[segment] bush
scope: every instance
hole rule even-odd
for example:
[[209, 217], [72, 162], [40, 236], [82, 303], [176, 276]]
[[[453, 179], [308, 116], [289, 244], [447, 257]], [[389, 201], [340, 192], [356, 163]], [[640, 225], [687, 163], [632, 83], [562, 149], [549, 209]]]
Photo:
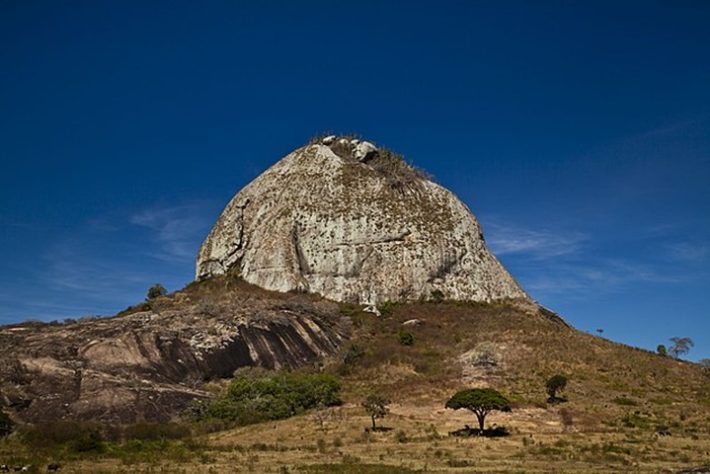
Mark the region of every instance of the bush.
[[555, 403], [559, 401], [565, 401], [562, 399], [557, 396], [557, 392], [562, 390], [566, 387], [567, 383], [567, 377], [563, 375], [558, 374], [549, 378], [546, 383], [546, 391], [549, 396], [548, 403]]
[[344, 355], [342, 361], [342, 365], [338, 369], [339, 375], [345, 375], [349, 374], [352, 370], [353, 366], [356, 364], [364, 357], [365, 353], [364, 349], [360, 346], [353, 344], [347, 350]]
[[628, 398], [624, 397], [617, 397], [612, 400], [613, 403], [623, 406], [637, 406], [638, 404], [637, 402]]
[[287, 372], [269, 372], [258, 369], [238, 370], [230, 383], [226, 394], [212, 402], [207, 408], [204, 417], [231, 421], [239, 425], [251, 424], [263, 421], [287, 418], [319, 406], [331, 406], [339, 404], [340, 383], [335, 377], [325, 374], [302, 374]]
[[378, 306], [378, 309], [382, 317], [388, 317], [392, 315], [396, 306], [396, 303], [388, 300]]
[[15, 425], [11, 418], [7, 414], [0, 410], [0, 438], [4, 437], [10, 434], [14, 429]]
[[431, 290], [429, 301], [436, 303], [440, 303], [444, 301], [445, 300], [445, 296], [443, 292], [440, 290], [436, 289], [432, 291]]
[[665, 345], [661, 344], [660, 343], [657, 347], [657, 353], [662, 356], [667, 356], [667, 349]]
[[24, 427], [21, 432], [21, 436], [28, 445], [36, 449], [41, 449], [50, 448], [61, 445], [67, 446], [71, 451], [78, 452], [102, 452], [104, 448], [103, 438], [98, 424], [87, 422], [58, 421], [39, 425]]
[[398, 339], [400, 344], [402, 345], [409, 346], [413, 345], [414, 341], [414, 338], [412, 334], [408, 332], [402, 331], [400, 331], [398, 335]]
[[147, 293], [147, 300], [152, 300], [157, 298], [163, 296], [167, 295], [167, 290], [160, 283], [156, 283], [156, 284], [150, 287]]

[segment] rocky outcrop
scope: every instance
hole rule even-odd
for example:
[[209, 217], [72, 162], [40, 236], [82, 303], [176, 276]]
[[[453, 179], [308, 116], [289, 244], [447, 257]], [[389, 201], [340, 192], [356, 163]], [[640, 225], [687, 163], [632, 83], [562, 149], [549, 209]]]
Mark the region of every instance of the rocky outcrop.
[[58, 324], [32, 323], [0, 327], [0, 406], [9, 407], [20, 420], [31, 422], [64, 419], [87, 419], [117, 422], [169, 419], [193, 400], [208, 398], [202, 384], [208, 380], [230, 376], [239, 367], [256, 365], [268, 368], [293, 368], [318, 361], [334, 353], [349, 334], [349, 324], [339, 316], [337, 305], [324, 301], [315, 301], [304, 295], [277, 295], [243, 284], [222, 279], [216, 287], [195, 287], [141, 306], [126, 314], [110, 318], [90, 318]]
[[284, 292], [293, 290], [320, 294], [332, 300], [373, 304], [388, 300], [403, 301], [431, 297], [481, 301], [526, 298], [526, 294], [487, 248], [479, 224], [468, 208], [449, 191], [428, 179], [391, 152], [378, 149], [371, 143], [343, 137], [328, 136], [293, 152], [270, 168], [239, 192], [227, 206], [201, 248], [197, 261], [196, 278], [203, 279], [235, 270], [247, 281], [264, 288]]

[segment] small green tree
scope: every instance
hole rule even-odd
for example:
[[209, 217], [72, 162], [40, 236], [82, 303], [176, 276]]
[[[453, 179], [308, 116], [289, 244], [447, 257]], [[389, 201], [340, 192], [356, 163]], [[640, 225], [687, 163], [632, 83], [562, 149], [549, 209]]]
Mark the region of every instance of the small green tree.
[[691, 338], [687, 337], [673, 337], [669, 339], [674, 343], [667, 351], [676, 359], [680, 357], [680, 355], [685, 354], [689, 352], [690, 348], [694, 346], [694, 343]]
[[386, 300], [378, 306], [378, 309], [381, 315], [381, 317], [386, 318], [392, 315], [395, 309], [397, 303], [389, 300]]
[[446, 402], [445, 407], [456, 410], [461, 409], [466, 409], [474, 413], [477, 418], [479, 425], [479, 435], [483, 435], [485, 418], [493, 410], [506, 411], [510, 411], [510, 403], [504, 396], [494, 389], [488, 388], [478, 388], [476, 389], [470, 389], [459, 391]]
[[404, 331], [400, 331], [398, 334], [398, 338], [399, 342], [401, 345], [410, 346], [414, 344], [414, 336], [409, 332]]
[[384, 418], [389, 411], [388, 405], [391, 403], [390, 400], [379, 394], [372, 393], [366, 397], [361, 404], [367, 413], [371, 417], [372, 425], [372, 429], [376, 431], [376, 419]]
[[662, 356], [667, 356], [667, 350], [665, 345], [661, 344], [660, 343], [657, 347], [657, 353]]
[[10, 434], [14, 430], [15, 424], [12, 420], [7, 414], [0, 410], [0, 438], [4, 437]]
[[167, 295], [167, 290], [159, 282], [150, 287], [148, 291], [146, 300], [150, 301], [156, 298]]
[[557, 396], [557, 392], [564, 390], [567, 384], [567, 377], [563, 375], [558, 374], [549, 378], [546, 383], [546, 391], [549, 396], [548, 401], [550, 403], [554, 403], [559, 400]]

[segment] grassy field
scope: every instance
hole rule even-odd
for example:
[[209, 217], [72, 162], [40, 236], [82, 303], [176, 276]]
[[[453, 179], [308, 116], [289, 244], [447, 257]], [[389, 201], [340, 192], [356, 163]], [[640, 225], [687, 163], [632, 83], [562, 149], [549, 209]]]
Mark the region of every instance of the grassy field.
[[[190, 435], [166, 439], [104, 443], [101, 452], [76, 453], [59, 446], [51, 449], [31, 448], [16, 435], [0, 443], [0, 463], [32, 464], [35, 472], [44, 472], [48, 462], [60, 462], [63, 472], [156, 472], [393, 473], [424, 472], [670, 472], [710, 464], [710, 373], [695, 365], [619, 344], [575, 330], [533, 306], [521, 304], [421, 303], [389, 306], [386, 318], [378, 318], [354, 306], [342, 305], [342, 313], [353, 321], [355, 337], [323, 370], [337, 375], [343, 381], [343, 405], [286, 419], [212, 432], [193, 429]], [[486, 424], [507, 427], [511, 434], [502, 438], [462, 438], [449, 436], [448, 432], [476, 423], [472, 414], [444, 409], [444, 403], [455, 391], [471, 387], [495, 387], [512, 401], [513, 411], [490, 413]], [[381, 422], [389, 431], [367, 432], [370, 421], [359, 402], [374, 390], [392, 399], [391, 413]], [[563, 403], [548, 405], [544, 381], [558, 372], [570, 378]], [[403, 331], [411, 334], [412, 345], [401, 344]], [[402, 325], [411, 318], [421, 320], [420, 324]]]

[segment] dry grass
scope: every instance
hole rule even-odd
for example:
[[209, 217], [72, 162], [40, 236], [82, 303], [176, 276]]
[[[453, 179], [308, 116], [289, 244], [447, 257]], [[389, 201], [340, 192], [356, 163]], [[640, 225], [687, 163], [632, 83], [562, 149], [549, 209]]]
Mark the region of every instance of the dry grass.
[[[356, 343], [364, 352], [343, 371], [342, 358], [333, 358], [325, 370], [343, 373], [345, 404], [325, 417], [312, 414], [204, 435], [184, 449], [154, 453], [154, 458], [107, 457], [64, 461], [64, 472], [334, 472], [361, 473], [450, 472], [669, 472], [710, 463], [710, 377], [700, 367], [581, 333], [546, 317], [528, 305], [510, 304], [422, 303], [395, 306], [389, 318], [379, 319], [355, 306], [341, 305], [341, 313], [353, 321]], [[512, 434], [504, 438], [455, 438], [447, 433], [475, 422], [470, 414], [443, 409], [445, 401], [455, 390], [473, 386], [494, 386], [514, 401], [511, 413], [491, 413], [486, 424], [508, 427]], [[368, 433], [369, 419], [358, 403], [375, 388], [393, 400], [390, 413], [381, 423], [392, 431]], [[546, 405], [545, 380], [556, 372], [568, 375], [569, 383], [564, 395], [569, 401], [552, 406]], [[424, 324], [405, 328], [415, 338], [411, 347], [400, 344], [398, 335], [404, 321], [417, 317]], [[191, 298], [206, 298], [221, 289], [199, 286], [186, 291]], [[0, 444], [0, 463], [18, 446], [9, 441]], [[661, 426], [669, 428], [672, 436], [660, 436], [656, 433]], [[14, 451], [15, 458], [31, 455]]]

